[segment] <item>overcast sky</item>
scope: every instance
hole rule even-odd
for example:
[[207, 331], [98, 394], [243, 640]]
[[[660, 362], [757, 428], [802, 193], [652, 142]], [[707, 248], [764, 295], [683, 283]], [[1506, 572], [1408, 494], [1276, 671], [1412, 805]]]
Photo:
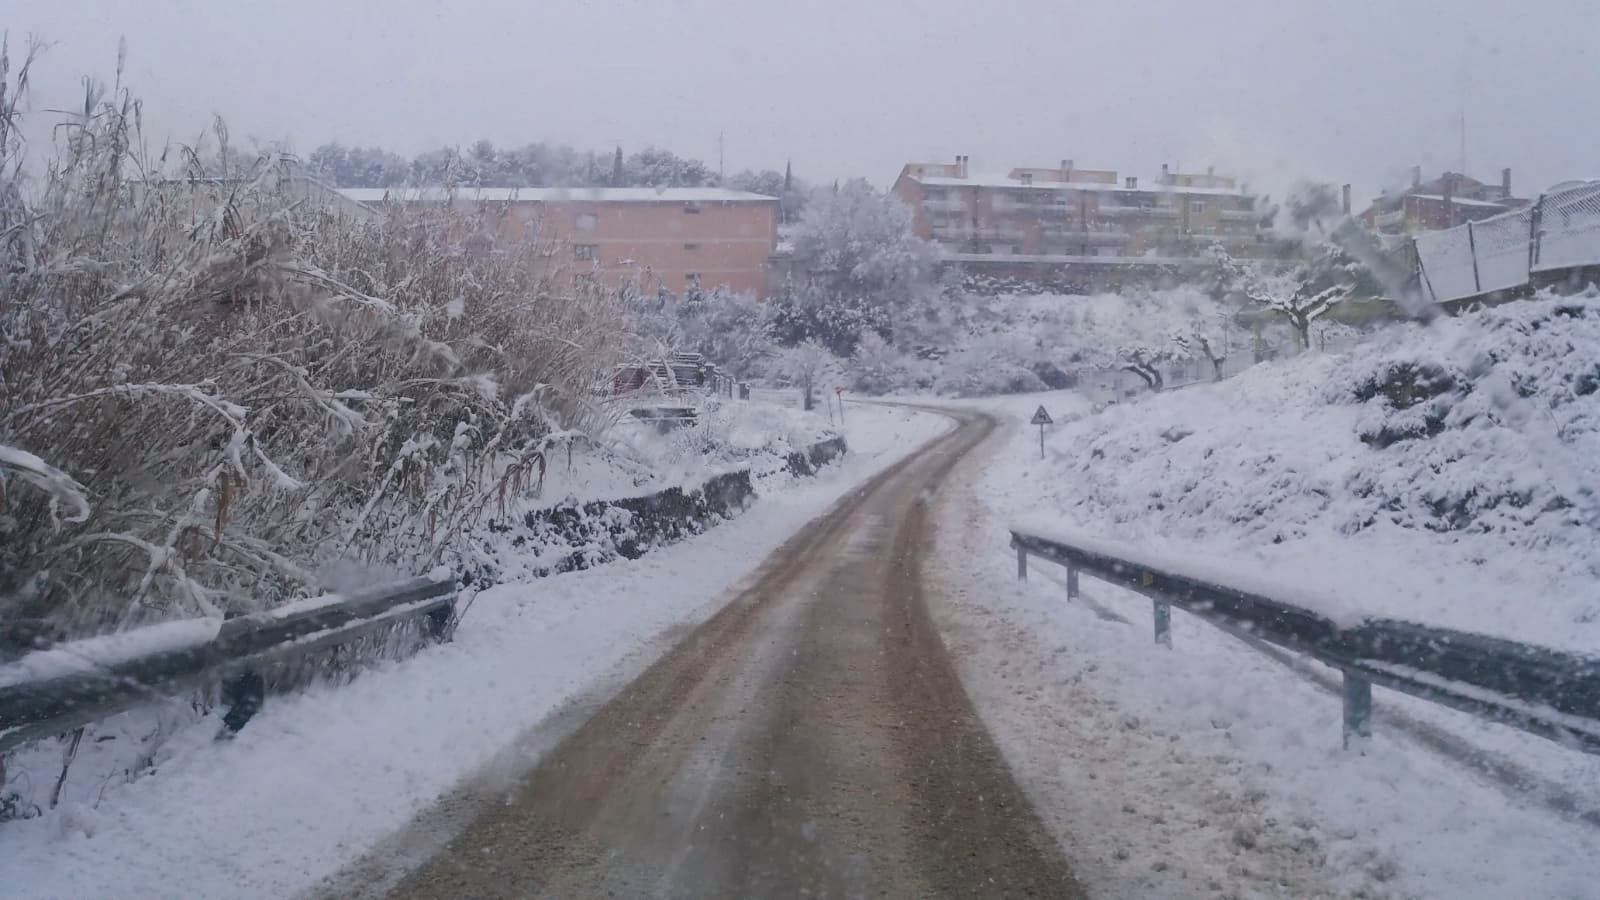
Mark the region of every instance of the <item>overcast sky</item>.
[[486, 137], [504, 146], [542, 139], [595, 148], [661, 146], [717, 164], [718, 133], [725, 134], [726, 169], [779, 168], [791, 157], [798, 173], [821, 179], [862, 175], [885, 187], [907, 160], [943, 160], [965, 152], [981, 170], [1060, 162], [1150, 176], [1165, 161], [1195, 171], [1210, 165], [1274, 186], [1295, 175], [1357, 184], [1358, 201], [1420, 162], [1430, 171], [1459, 168], [1464, 110], [1467, 172], [1488, 180], [1510, 165], [1519, 194], [1571, 177], [1600, 176], [1600, 70], [1595, 61], [1598, 0], [1342, 0], [1338, 2], [1147, 0], [805, 0], [782, 4], [751, 0], [382, 0], [3, 0], [0, 14], [14, 49], [30, 33], [54, 44], [37, 69], [36, 107], [68, 103], [79, 75], [112, 72], [119, 35], [129, 41], [128, 81], [143, 100], [152, 140], [190, 140], [213, 114], [224, 114], [235, 136], [290, 140], [302, 152], [326, 140], [381, 145], [405, 154]]

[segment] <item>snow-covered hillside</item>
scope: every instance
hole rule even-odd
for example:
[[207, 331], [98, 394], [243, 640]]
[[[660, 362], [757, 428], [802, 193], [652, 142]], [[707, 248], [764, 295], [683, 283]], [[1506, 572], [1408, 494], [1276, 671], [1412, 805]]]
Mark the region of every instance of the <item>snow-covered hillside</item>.
[[1587, 650], [1600, 643], [1600, 411], [1600, 300], [1543, 299], [1392, 330], [1344, 355], [1311, 355], [1256, 367], [1229, 381], [1173, 391], [1075, 420], [1048, 435], [1048, 476], [1014, 486], [1032, 496], [1030, 521], [1054, 522], [1155, 549], [1206, 555], [1212, 562], [1332, 596], [1359, 611]]

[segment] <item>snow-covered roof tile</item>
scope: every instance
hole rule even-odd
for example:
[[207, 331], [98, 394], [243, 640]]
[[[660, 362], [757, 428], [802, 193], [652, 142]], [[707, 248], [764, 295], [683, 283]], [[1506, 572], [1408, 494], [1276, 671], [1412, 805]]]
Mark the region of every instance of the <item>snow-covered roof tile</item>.
[[1125, 192], [1155, 194], [1174, 193], [1189, 195], [1237, 196], [1252, 196], [1241, 190], [1229, 188], [1210, 188], [1169, 185], [1159, 185], [1148, 187], [1127, 188], [1120, 184], [1097, 182], [1042, 182], [1026, 183], [1003, 174], [985, 175], [979, 174], [966, 177], [930, 176], [907, 175], [910, 179], [927, 186], [942, 187], [954, 187], [971, 186], [1028, 190], [1063, 190], [1109, 192]]
[[[1453, 197], [1449, 200], [1452, 204], [1464, 206], [1485, 207], [1500, 209], [1506, 208], [1508, 204], [1501, 202], [1484, 201], [1457, 197]], [[1425, 200], [1442, 202], [1446, 199], [1441, 195], [1419, 194], [1411, 194], [1407, 196]]]
[[[714, 187], [660, 188], [542, 188], [481, 187], [456, 189], [455, 197], [458, 201], [481, 202], [581, 203], [680, 203], [777, 202], [775, 198], [750, 192]], [[339, 194], [362, 203], [435, 201], [444, 200], [446, 193], [442, 188], [341, 188]]]

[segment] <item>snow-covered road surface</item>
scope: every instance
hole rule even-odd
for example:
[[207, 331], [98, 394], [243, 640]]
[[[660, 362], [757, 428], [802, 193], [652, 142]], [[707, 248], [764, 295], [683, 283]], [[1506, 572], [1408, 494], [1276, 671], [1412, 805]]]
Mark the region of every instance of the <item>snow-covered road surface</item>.
[[391, 895], [402, 898], [517, 897], [1031, 896], [1068, 898], [1081, 895], [1053, 841], [1039, 824], [970, 706], [928, 615], [917, 573], [927, 536], [926, 501], [961, 457], [994, 427], [983, 414], [962, 413], [962, 426], [877, 478], [799, 533], [765, 561], [752, 584], [591, 717]]

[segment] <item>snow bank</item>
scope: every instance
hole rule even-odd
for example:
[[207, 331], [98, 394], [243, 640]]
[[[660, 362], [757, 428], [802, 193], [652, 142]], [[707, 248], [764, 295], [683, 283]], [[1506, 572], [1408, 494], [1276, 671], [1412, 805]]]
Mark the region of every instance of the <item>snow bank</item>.
[[1257, 367], [1227, 382], [1174, 391], [1055, 428], [1048, 438], [1048, 474], [1012, 489], [1034, 494], [1025, 516], [1167, 553], [1204, 556], [1217, 566], [1301, 587], [1305, 593], [1339, 597], [1343, 608], [1585, 651], [1600, 645], [1600, 539], [1600, 466], [1600, 300], [1522, 302], [1422, 326], [1401, 326], [1343, 356], [1314, 355]]
[[460, 564], [470, 581], [520, 581], [589, 567], [622, 557], [636, 558], [652, 546], [697, 533], [743, 509], [753, 494], [781, 489], [793, 475], [810, 475], [810, 468], [795, 472], [790, 461], [798, 454], [803, 459], [816, 445], [838, 438], [838, 430], [821, 415], [770, 403], [701, 398], [696, 421], [663, 429], [657, 422], [627, 419], [614, 430], [614, 444], [576, 449], [570, 466], [559, 449], [552, 454], [543, 489], [537, 496], [518, 498], [477, 527], [468, 556]]

